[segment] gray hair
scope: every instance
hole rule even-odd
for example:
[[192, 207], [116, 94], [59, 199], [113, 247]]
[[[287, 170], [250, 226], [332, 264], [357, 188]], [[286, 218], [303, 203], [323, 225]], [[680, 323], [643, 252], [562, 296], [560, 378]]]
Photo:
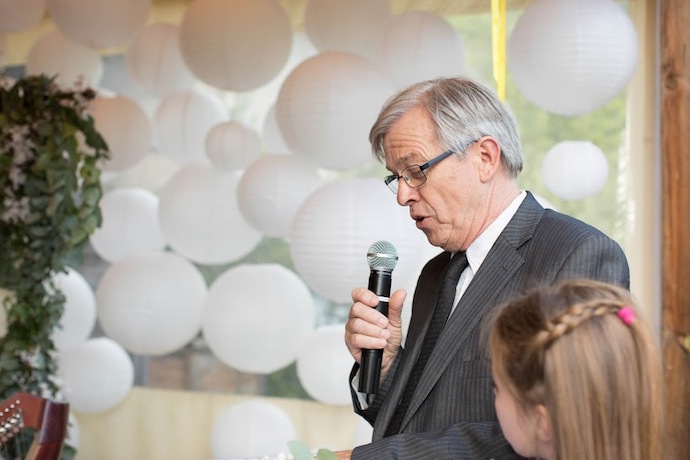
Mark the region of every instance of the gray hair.
[[[514, 115], [498, 98], [495, 92], [484, 85], [463, 77], [441, 78], [419, 82], [400, 91], [387, 100], [370, 132], [369, 138], [374, 156], [385, 162], [384, 139], [391, 126], [412, 108], [421, 107], [427, 111], [436, 125], [438, 141], [444, 149], [457, 148], [463, 150], [473, 142], [488, 134], [497, 140], [501, 149], [501, 160], [509, 175], [516, 178], [523, 167], [522, 151], [517, 124]], [[457, 151], [459, 155], [464, 155], [464, 151]]]

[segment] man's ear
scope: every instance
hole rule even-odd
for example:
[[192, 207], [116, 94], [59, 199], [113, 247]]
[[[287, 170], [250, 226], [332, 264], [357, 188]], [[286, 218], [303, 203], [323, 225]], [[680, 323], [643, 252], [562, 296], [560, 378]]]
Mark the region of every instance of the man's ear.
[[497, 141], [492, 136], [485, 136], [477, 142], [477, 148], [479, 149], [480, 167], [480, 178], [482, 182], [487, 182], [494, 176], [501, 166], [501, 148]]

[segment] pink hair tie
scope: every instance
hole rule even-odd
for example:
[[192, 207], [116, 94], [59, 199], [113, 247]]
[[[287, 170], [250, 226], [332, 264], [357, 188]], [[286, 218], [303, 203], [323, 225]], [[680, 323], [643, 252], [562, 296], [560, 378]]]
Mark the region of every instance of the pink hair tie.
[[622, 308], [617, 312], [617, 316], [628, 326], [631, 325], [636, 316], [634, 311], [630, 306], [626, 306]]

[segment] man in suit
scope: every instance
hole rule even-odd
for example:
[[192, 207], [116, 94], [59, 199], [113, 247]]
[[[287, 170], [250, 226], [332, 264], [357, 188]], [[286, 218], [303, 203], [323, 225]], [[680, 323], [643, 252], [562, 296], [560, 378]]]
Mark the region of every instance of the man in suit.
[[[465, 78], [448, 78], [421, 82], [399, 92], [385, 104], [370, 133], [371, 149], [393, 174], [385, 179], [401, 206], [407, 206], [414, 223], [442, 253], [428, 262], [421, 273], [413, 298], [411, 320], [404, 348], [402, 344], [401, 311], [406, 294], [402, 289], [391, 294], [387, 318], [374, 309], [380, 299], [366, 288], [355, 288], [345, 335], [346, 345], [356, 361], [351, 379], [354, 410], [373, 425], [373, 442], [338, 454], [339, 459], [499, 459], [518, 458], [502, 435], [495, 413], [492, 378], [483, 337], [484, 323], [499, 303], [532, 287], [574, 277], [598, 279], [629, 288], [629, 267], [620, 246], [595, 228], [573, 218], [543, 208], [529, 192], [519, 189], [516, 179], [522, 168], [521, 147], [515, 118], [489, 88]], [[362, 349], [383, 349], [380, 384], [376, 394], [368, 395], [357, 392]], [[446, 266], [458, 265], [456, 278], [452, 282], [448, 311], [442, 314], [441, 326], [431, 326], [435, 310], [441, 312], [442, 279], [446, 278]], [[432, 334], [429, 329], [442, 330], [434, 344], [424, 344]]]

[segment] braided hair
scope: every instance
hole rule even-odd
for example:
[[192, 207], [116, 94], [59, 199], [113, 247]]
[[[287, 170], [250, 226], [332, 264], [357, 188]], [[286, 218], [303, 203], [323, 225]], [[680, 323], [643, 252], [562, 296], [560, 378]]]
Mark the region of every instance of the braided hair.
[[500, 307], [493, 323], [491, 338], [491, 355], [493, 371], [506, 385], [523, 410], [539, 405], [545, 406], [550, 415], [553, 426], [555, 449], [559, 459], [600, 459], [621, 458], [643, 460], [660, 458], [661, 412], [662, 408], [660, 351], [652, 334], [641, 319], [621, 315], [632, 311], [633, 301], [628, 291], [614, 285], [591, 280], [577, 279], [563, 282], [555, 287], [541, 287]]

